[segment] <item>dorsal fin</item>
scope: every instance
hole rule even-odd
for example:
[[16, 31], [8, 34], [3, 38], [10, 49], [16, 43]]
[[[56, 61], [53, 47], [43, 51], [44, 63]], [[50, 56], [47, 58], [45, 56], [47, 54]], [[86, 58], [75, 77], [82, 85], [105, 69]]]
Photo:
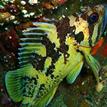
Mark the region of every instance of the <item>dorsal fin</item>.
[[21, 47], [18, 48], [18, 52], [19, 50], [18, 55], [19, 65], [22, 66], [30, 62], [30, 56], [35, 53], [44, 56], [46, 55], [46, 48], [44, 44], [43, 43], [43, 38], [46, 37], [53, 43], [56, 43], [54, 44], [58, 47], [60, 45], [57, 35], [56, 26], [54, 24], [43, 22], [32, 22], [33, 26], [34, 27], [30, 27], [25, 29], [21, 32], [20, 39], [20, 43], [19, 43]]

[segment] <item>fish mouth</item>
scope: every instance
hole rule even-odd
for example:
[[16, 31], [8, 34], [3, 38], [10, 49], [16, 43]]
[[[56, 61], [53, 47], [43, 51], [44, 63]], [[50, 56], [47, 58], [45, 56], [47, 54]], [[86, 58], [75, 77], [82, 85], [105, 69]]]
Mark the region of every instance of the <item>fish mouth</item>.
[[105, 5], [104, 6], [104, 15], [103, 20], [102, 31], [102, 35], [104, 33], [107, 26], [107, 4]]

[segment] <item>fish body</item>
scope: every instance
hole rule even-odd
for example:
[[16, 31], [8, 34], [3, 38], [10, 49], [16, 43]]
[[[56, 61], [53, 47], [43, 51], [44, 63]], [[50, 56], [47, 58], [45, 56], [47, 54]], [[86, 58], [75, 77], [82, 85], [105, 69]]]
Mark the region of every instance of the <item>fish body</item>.
[[67, 82], [71, 84], [73, 83], [79, 74], [83, 65], [86, 59], [87, 64], [92, 70], [96, 78], [97, 82], [99, 82], [99, 72], [100, 68], [101, 68], [99, 63], [91, 54], [91, 47], [96, 44], [97, 39], [100, 39], [102, 33], [98, 31], [102, 31], [103, 25], [104, 11], [105, 13], [104, 6], [102, 5], [96, 5], [98, 6], [90, 7], [84, 7], [81, 11], [81, 13], [77, 13], [77, 14], [62, 18], [58, 21], [54, 22], [32, 22], [32, 26], [28, 27], [21, 31], [20, 36], [20, 47], [18, 48], [19, 54], [18, 52], [19, 58], [18, 56], [20, 68], [13, 71], [8, 71], [5, 77], [5, 83], [7, 91], [11, 99], [15, 102], [21, 102], [21, 106], [30, 107], [43, 107], [47, 106], [53, 97], [60, 82], [66, 77]]

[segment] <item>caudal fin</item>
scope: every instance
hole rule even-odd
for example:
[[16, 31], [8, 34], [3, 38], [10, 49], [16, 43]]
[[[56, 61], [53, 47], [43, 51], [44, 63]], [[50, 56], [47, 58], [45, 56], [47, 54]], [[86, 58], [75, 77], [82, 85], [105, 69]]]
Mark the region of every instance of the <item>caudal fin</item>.
[[[35, 87], [33, 87], [35, 84], [32, 84], [32, 87], [30, 87], [32, 89], [28, 89], [30, 88], [26, 86], [31, 84], [29, 84], [30, 82], [28, 81], [32, 81], [31, 80], [35, 82], [36, 83], [36, 78], [34, 77], [35, 75], [35, 70], [32, 65], [28, 64], [22, 68], [12, 71], [7, 72], [6, 76], [5, 77], [5, 84], [7, 92], [9, 96], [14, 102], [18, 102], [23, 101], [26, 103], [27, 102], [29, 103], [31, 101], [32, 97], [28, 97], [32, 94], [33, 94], [31, 90]], [[27, 97], [24, 97], [25, 96]]]

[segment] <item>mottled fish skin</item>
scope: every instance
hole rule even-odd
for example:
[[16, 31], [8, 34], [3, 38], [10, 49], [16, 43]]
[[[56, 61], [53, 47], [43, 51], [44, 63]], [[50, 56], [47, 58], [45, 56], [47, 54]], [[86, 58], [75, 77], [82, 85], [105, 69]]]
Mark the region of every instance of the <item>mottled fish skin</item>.
[[[81, 9], [80, 13], [75, 14], [75, 15], [76, 16], [72, 15], [68, 18], [70, 18], [70, 24], [74, 29], [75, 34], [77, 38], [74, 38], [78, 41], [77, 39], [78, 39], [79, 33], [83, 33], [83, 35], [82, 35], [84, 39], [80, 41], [79, 40], [80, 44], [81, 45], [94, 46], [98, 40], [99, 39], [100, 39], [102, 32], [100, 31], [102, 31], [106, 28], [103, 28], [103, 21], [107, 22], [105, 20], [105, 19], [107, 20], [105, 17], [106, 13], [105, 11], [107, 11], [103, 5], [98, 5], [94, 6], [91, 6], [93, 7], [88, 6], [81, 8]], [[95, 19], [91, 19], [92, 15]], [[74, 20], [71, 19], [73, 18]]]
[[[103, 18], [104, 14], [104, 6], [102, 5], [96, 5], [98, 6], [90, 7], [85, 7], [85, 8], [81, 10], [81, 14], [76, 14], [68, 17], [62, 18], [57, 22], [53, 23], [49, 22], [32, 22], [33, 26], [26, 29], [22, 31], [22, 33], [20, 37], [20, 42], [21, 48], [17, 49], [19, 50], [18, 56], [19, 55], [18, 59], [19, 59], [20, 68], [16, 70], [7, 72], [5, 79], [6, 88], [9, 95], [11, 99], [15, 102], [21, 102], [21, 106], [30, 107], [45, 107], [51, 100], [52, 99], [59, 84], [66, 76], [67, 78], [68, 83], [73, 83], [79, 74], [83, 65], [85, 57], [89, 65], [90, 64], [92, 60], [92, 64], [95, 64], [95, 67], [91, 66], [93, 71], [98, 81], [98, 74], [96, 70], [100, 70], [99, 63], [90, 55], [91, 47], [91, 46], [95, 44], [96, 40], [101, 36], [99, 32], [97, 31], [100, 31], [102, 27]], [[97, 13], [99, 19], [95, 21], [96, 22], [90, 24], [89, 20], [89, 16], [93, 14], [93, 13]], [[77, 38], [80, 37], [80, 39]]]

